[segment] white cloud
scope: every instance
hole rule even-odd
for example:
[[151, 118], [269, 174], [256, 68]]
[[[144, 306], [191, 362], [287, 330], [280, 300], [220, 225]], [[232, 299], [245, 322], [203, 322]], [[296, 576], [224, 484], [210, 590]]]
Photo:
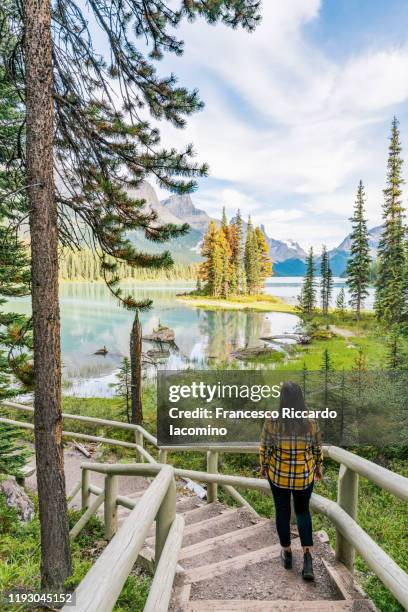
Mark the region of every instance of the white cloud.
[[[193, 142], [200, 158], [210, 163], [211, 188], [204, 186], [194, 199], [218, 217], [224, 204], [230, 213], [239, 206], [246, 214], [251, 210], [256, 222], [263, 221], [273, 237], [292, 237], [307, 245], [322, 240], [322, 227], [319, 215], [324, 215], [325, 242], [332, 247], [350, 230], [347, 219], [352, 210], [357, 182], [362, 177], [367, 187], [367, 202], [371, 225], [380, 222], [381, 187], [385, 176], [386, 138], [395, 106], [408, 100], [408, 45], [394, 48], [362, 50], [350, 57], [336, 61], [328, 57], [304, 35], [304, 25], [319, 18], [320, 0], [292, 0], [288, 2], [264, 2], [262, 25], [252, 35], [220, 26], [214, 28], [201, 22], [183, 26], [179, 35], [185, 40], [186, 55], [180, 59], [166, 59], [162, 68], [175, 70], [183, 83], [198, 85], [206, 106], [203, 112], [189, 119], [187, 129], [181, 132], [167, 125], [161, 125], [164, 143], [180, 145]], [[290, 201], [297, 202], [304, 197], [304, 204], [289, 204], [289, 211], [283, 208], [281, 200]], [[293, 211], [301, 209], [303, 216], [293, 217]]]

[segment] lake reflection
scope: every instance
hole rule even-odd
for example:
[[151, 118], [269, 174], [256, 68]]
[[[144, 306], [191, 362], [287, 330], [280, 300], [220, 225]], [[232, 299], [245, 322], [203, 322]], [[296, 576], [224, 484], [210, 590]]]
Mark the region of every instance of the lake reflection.
[[[193, 285], [185, 283], [161, 285], [155, 284], [126, 283], [123, 290], [141, 299], [150, 298], [154, 300], [153, 308], [141, 315], [144, 334], [151, 333], [159, 322], [174, 329], [178, 350], [172, 351], [170, 357], [161, 367], [177, 369], [191, 365], [204, 368], [218, 362], [229, 362], [231, 352], [238, 347], [259, 345], [259, 337], [293, 331], [297, 323], [297, 316], [283, 313], [262, 313], [243, 311], [211, 311], [190, 307], [176, 300], [176, 294], [191, 290]], [[103, 283], [63, 283], [60, 288], [62, 357], [63, 365], [64, 393], [82, 396], [108, 396], [114, 394], [111, 385], [116, 380], [114, 375], [123, 357], [129, 353], [129, 336], [134, 314], [120, 307]], [[9, 301], [8, 308], [28, 313], [30, 308], [29, 299]], [[109, 352], [105, 357], [93, 354], [105, 344]], [[143, 343], [144, 352], [154, 347], [148, 343]]]

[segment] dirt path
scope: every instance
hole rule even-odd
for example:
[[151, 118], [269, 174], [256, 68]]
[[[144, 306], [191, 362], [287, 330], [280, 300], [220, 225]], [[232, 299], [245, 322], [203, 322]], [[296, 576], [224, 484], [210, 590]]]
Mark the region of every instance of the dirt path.
[[[81, 477], [81, 464], [85, 462], [96, 462], [100, 461], [96, 452], [92, 458], [88, 459], [71, 444], [68, 444], [64, 450], [64, 467], [66, 482], [66, 488], [67, 494], [70, 492]], [[119, 485], [119, 495], [128, 495], [146, 489], [149, 481], [145, 478], [132, 476], [120, 476], [118, 481]], [[105, 475], [96, 473], [91, 473], [90, 479], [92, 484], [102, 488]], [[26, 486], [35, 492], [37, 489], [37, 485], [36, 472], [32, 476], [26, 479]], [[80, 493], [78, 493], [70, 504], [71, 507], [76, 508], [80, 507]], [[29, 465], [35, 465], [35, 459], [34, 454]]]

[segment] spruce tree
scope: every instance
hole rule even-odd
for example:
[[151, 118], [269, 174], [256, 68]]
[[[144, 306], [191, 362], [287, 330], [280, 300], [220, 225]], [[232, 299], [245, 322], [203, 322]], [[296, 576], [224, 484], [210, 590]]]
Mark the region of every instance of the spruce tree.
[[267, 243], [265, 235], [260, 227], [256, 227], [255, 232], [255, 239], [258, 253], [259, 261], [259, 281], [258, 292], [264, 290], [264, 281], [272, 276], [272, 264], [269, 253], [269, 248]]
[[259, 291], [262, 284], [262, 272], [263, 258], [266, 256], [260, 252], [263, 247], [263, 243], [261, 239], [258, 235], [252, 224], [251, 218], [249, 216], [246, 232], [245, 250], [244, 257], [244, 262], [246, 279], [247, 291], [249, 295], [256, 295]]
[[320, 270], [321, 274], [321, 307], [323, 315], [327, 316], [328, 314], [331, 298], [333, 287], [333, 278], [332, 271], [330, 265], [330, 261], [326, 246], [323, 245]]
[[[165, 119], [177, 127], [183, 127], [186, 117], [203, 107], [197, 93], [178, 86], [174, 75], [159, 77], [154, 64], [166, 52], [183, 53], [183, 42], [175, 36], [175, 28], [185, 18], [192, 20], [198, 15], [213, 23], [220, 21], [232, 27], [242, 26], [248, 30], [253, 30], [259, 19], [259, 2], [251, 0], [232, 0], [167, 3], [161, 0], [121, 2], [102, 0], [85, 6], [82, 2], [64, 0], [52, 5], [50, 0], [25, 0], [23, 9], [18, 2], [5, 2], [6, 17], [0, 27], [12, 31], [15, 42], [10, 52], [2, 54], [1, 63], [10, 70], [26, 109], [26, 137], [24, 161], [27, 172], [31, 249], [34, 362], [36, 380], [34, 421], [37, 459], [37, 477], [41, 527], [42, 589], [60, 589], [71, 571], [68, 522], [61, 438], [61, 385], [60, 318], [58, 298], [58, 244], [78, 247], [85, 237], [101, 256], [105, 281], [126, 308], [139, 310], [150, 305], [150, 299], [140, 303], [131, 295], [123, 296], [118, 284], [117, 265], [105, 261], [108, 254], [133, 266], [151, 267], [170, 266], [172, 261], [168, 251], [158, 255], [138, 252], [127, 238], [130, 230], [142, 230], [148, 239], [162, 242], [186, 232], [188, 227], [160, 223], [155, 212], [145, 210], [143, 200], [130, 197], [147, 175], [155, 176], [160, 186], [179, 193], [189, 192], [195, 185], [195, 177], [206, 175], [206, 166], [193, 164], [191, 145], [180, 151], [161, 148], [158, 129], [147, 122], [149, 116], [155, 121]], [[98, 53], [96, 40], [105, 40], [109, 48], [103, 55]]]
[[383, 217], [384, 225], [378, 248], [378, 265], [376, 283], [375, 310], [378, 319], [390, 324], [398, 323], [402, 321], [404, 310], [404, 296], [405, 292], [403, 271], [405, 263], [405, 239], [404, 210], [402, 202], [402, 187], [403, 183], [401, 149], [398, 121], [395, 116], [392, 123], [387, 170], [387, 185], [384, 191]]
[[330, 391], [330, 374], [333, 369], [330, 353], [329, 353], [328, 349], [323, 350], [321, 369], [323, 376], [323, 397], [324, 405], [323, 403], [324, 408], [328, 407]]
[[231, 254], [232, 256], [230, 241], [231, 236], [230, 235], [228, 223], [225, 228], [222, 227], [218, 232], [217, 243], [217, 247], [219, 250], [222, 263], [221, 280], [221, 296], [226, 299], [229, 297], [231, 291], [232, 269]]
[[396, 371], [402, 369], [406, 367], [406, 356], [404, 352], [403, 347], [400, 328], [396, 323], [391, 328], [390, 332], [387, 339], [386, 370], [392, 371]]
[[[21, 170], [18, 146], [19, 136], [23, 114], [13, 83], [4, 67], [0, 64], [0, 126], [1, 130], [0, 145], [0, 400], [5, 400], [27, 390], [32, 390], [33, 382], [33, 371], [30, 352], [32, 340], [30, 320], [21, 314], [3, 310], [8, 298], [28, 296], [30, 292], [30, 273], [27, 246], [18, 239], [17, 228], [29, 210], [24, 188], [24, 174]], [[21, 434], [19, 429], [2, 423], [0, 430], [0, 474], [9, 474], [18, 476], [30, 453], [19, 441]], [[2, 37], [0, 41], [0, 53], [12, 45], [11, 37]], [[3, 8], [0, 8], [0, 21], [5, 18]]]
[[121, 399], [123, 403], [123, 412], [125, 415], [128, 423], [131, 423], [131, 372], [130, 361], [128, 357], [124, 357], [118, 372], [116, 375], [118, 382], [113, 385], [115, 389], [115, 395]]
[[302, 318], [306, 320], [311, 318], [315, 309], [316, 303], [316, 293], [315, 270], [313, 247], [311, 247], [306, 260], [306, 269], [302, 288], [299, 300], [298, 308]]
[[346, 309], [346, 305], [345, 292], [344, 287], [341, 287], [336, 299], [336, 308], [337, 312], [341, 315], [343, 315]]
[[244, 249], [243, 242], [243, 224], [240, 210], [238, 210], [231, 228], [231, 242], [232, 254], [231, 256], [233, 272], [233, 277], [236, 283], [236, 293], [239, 294], [246, 293], [246, 286], [245, 271], [243, 263], [243, 253]]
[[361, 179], [358, 186], [353, 217], [351, 219], [352, 225], [350, 255], [346, 268], [347, 284], [350, 294], [350, 303], [355, 312], [357, 320], [359, 319], [365, 298], [368, 296], [368, 287], [370, 280], [370, 271], [371, 261], [369, 248], [367, 224], [365, 216], [365, 193]]

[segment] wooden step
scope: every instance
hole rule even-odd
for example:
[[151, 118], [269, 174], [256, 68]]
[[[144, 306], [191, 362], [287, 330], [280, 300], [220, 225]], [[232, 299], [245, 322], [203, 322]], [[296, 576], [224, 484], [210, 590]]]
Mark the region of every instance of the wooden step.
[[261, 519], [257, 524], [253, 525], [220, 535], [216, 537], [210, 538], [189, 546], [184, 547], [180, 552], [179, 558], [180, 560], [204, 554], [220, 546], [233, 543], [239, 541], [248, 537], [257, 535], [260, 532], [265, 529], [266, 525], [270, 524], [270, 521]]
[[[218, 502], [213, 502], [215, 503], [205, 504], [201, 505], [201, 506], [188, 509], [181, 512], [185, 520], [185, 526], [186, 526], [204, 521], [214, 517], [220, 516], [224, 513], [230, 510], [224, 505]], [[180, 513], [179, 508], [176, 512]]]
[[[275, 557], [279, 557], [281, 550], [280, 544], [273, 545], [252, 551], [218, 562], [186, 570], [184, 576], [186, 582], [195, 583], [214, 578], [228, 572], [239, 570], [255, 564], [261, 563]], [[292, 541], [292, 551], [300, 550], [300, 542], [299, 539]]]
[[194, 495], [190, 496], [180, 496], [177, 500], [176, 504], [176, 508], [178, 513], [182, 513], [199, 508], [207, 504], [197, 496]]
[[[195, 523], [186, 526], [184, 530], [184, 536], [194, 534], [203, 530], [204, 529], [217, 525], [228, 525], [233, 515], [237, 514], [237, 510], [233, 509], [228, 509], [221, 513], [218, 513], [217, 515], [205, 520]], [[152, 527], [149, 533], [149, 536], [146, 541], [148, 544], [152, 544], [154, 541], [154, 537], [155, 527]]]
[[364, 608], [354, 608], [355, 601], [345, 600], [332, 601], [328, 600], [300, 601], [276, 600], [272, 601], [262, 600], [197, 600], [189, 602], [179, 609], [183, 612], [312, 612], [316, 611], [327, 612], [334, 612], [347, 611], [351, 612], [355, 609], [364, 610]]

